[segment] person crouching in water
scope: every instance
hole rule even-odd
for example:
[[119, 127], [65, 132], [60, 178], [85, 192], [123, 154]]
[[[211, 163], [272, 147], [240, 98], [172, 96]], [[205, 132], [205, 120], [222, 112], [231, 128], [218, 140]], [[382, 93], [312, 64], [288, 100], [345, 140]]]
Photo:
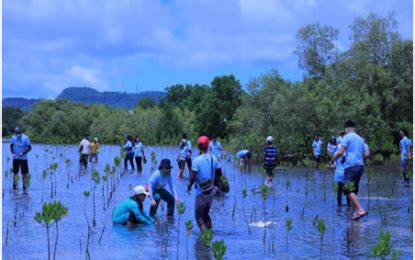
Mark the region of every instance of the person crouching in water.
[[145, 199], [149, 194], [142, 185], [140, 185], [135, 187], [133, 191], [133, 196], [129, 197], [120, 203], [115, 209], [113, 213], [112, 220], [114, 224], [132, 225], [133, 224], [142, 224], [149, 225], [154, 223], [156, 221], [150, 217], [148, 213], [144, 211], [143, 207], [143, 203]]
[[[175, 202], [179, 203], [179, 201], [172, 179], [171, 175], [171, 171], [172, 167], [169, 159], [162, 159], [157, 171], [153, 173], [149, 180], [149, 186], [148, 184], [150, 194], [152, 198], [152, 204], [150, 210], [150, 216], [155, 217], [161, 199], [167, 202], [167, 216], [170, 217], [174, 215]], [[169, 185], [170, 193], [164, 188]]]
[[209, 140], [207, 136], [202, 136], [198, 138], [198, 147], [201, 152], [199, 156], [194, 159], [190, 176], [190, 181], [187, 188], [187, 192], [190, 193], [193, 184], [196, 183], [195, 187], [196, 191], [195, 206], [195, 218], [201, 232], [203, 232], [207, 229], [212, 229], [212, 221], [209, 214], [211, 207], [213, 198], [216, 193], [216, 188], [214, 184], [215, 176], [220, 169], [218, 162], [215, 156], [208, 154], [208, 150]]
[[177, 159], [179, 170], [178, 176], [179, 178], [183, 178], [183, 174], [185, 169], [187, 156], [189, 152], [189, 149], [187, 145], [187, 140], [185, 139], [183, 139], [180, 144], [179, 151], [179, 153]]
[[264, 149], [263, 154], [264, 152], [264, 167], [266, 171], [267, 177], [266, 184], [271, 186], [272, 182], [273, 176], [273, 171], [276, 166], [277, 158], [277, 148], [272, 144], [273, 142], [273, 137], [271, 136], [266, 137], [267, 144]]
[[243, 168], [244, 172], [247, 168], [248, 166], [248, 172], [252, 171], [251, 170], [251, 161], [252, 155], [250, 151], [246, 149], [242, 150], [240, 150], [236, 155], [238, 159], [239, 157], [239, 164], [240, 170], [241, 172]]

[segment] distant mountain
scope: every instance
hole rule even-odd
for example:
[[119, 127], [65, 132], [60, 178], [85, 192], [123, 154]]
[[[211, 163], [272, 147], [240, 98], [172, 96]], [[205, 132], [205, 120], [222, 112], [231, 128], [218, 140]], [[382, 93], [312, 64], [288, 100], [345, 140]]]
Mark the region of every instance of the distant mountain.
[[65, 89], [58, 95], [57, 99], [64, 99], [70, 101], [79, 103], [92, 104], [102, 104], [114, 107], [123, 108], [133, 108], [141, 99], [149, 98], [159, 102], [161, 98], [165, 97], [167, 93], [160, 91], [148, 91], [142, 92], [135, 94], [129, 94], [125, 92], [100, 92], [92, 88], [86, 87], [70, 87]]
[[30, 99], [15, 97], [17, 98], [12, 97], [14, 98], [3, 98], [2, 103], [2, 107], [14, 107], [22, 109], [24, 111], [31, 111], [34, 104], [42, 100], [43, 99]]

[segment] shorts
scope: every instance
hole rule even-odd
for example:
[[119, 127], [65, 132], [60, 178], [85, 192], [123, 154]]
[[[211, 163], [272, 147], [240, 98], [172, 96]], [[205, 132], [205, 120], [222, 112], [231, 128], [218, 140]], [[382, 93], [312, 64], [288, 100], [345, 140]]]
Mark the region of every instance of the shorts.
[[13, 159], [13, 173], [16, 174], [19, 172], [19, 168], [22, 174], [27, 174], [29, 173], [28, 166], [28, 162], [27, 160], [17, 159]]
[[[361, 177], [364, 171], [364, 169], [363, 165], [357, 165], [346, 168], [344, 171], [344, 182], [345, 184], [343, 190], [346, 195], [347, 195], [353, 192], [353, 193], [357, 194], [359, 190], [359, 185]], [[351, 188], [349, 183], [353, 183], [353, 185]]]
[[315, 161], [318, 162], [322, 161], [321, 160], [321, 155], [315, 155], [313, 156]]
[[186, 160], [185, 159], [181, 159], [180, 161], [179, 159], [178, 165], [179, 169], [183, 170], [184, 169], [185, 169], [186, 164]]
[[213, 188], [210, 194], [200, 194], [196, 196], [195, 205], [195, 215], [196, 221], [199, 226], [206, 223], [211, 221], [211, 219], [209, 215], [209, 213], [215, 193], [214, 189]]

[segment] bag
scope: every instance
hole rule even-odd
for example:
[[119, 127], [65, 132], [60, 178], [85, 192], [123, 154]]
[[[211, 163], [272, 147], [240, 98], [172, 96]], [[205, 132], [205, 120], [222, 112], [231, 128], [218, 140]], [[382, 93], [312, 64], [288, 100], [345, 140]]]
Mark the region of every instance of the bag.
[[212, 180], [211, 182], [210, 180], [205, 182], [199, 184], [199, 185], [203, 192], [203, 194], [207, 195], [211, 193], [213, 188]]

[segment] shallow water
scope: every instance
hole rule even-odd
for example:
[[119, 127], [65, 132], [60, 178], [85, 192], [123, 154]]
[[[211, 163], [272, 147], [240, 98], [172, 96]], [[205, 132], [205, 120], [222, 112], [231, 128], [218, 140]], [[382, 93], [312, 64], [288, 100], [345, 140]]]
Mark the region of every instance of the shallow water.
[[[333, 174], [325, 170], [317, 171], [309, 169], [279, 169], [275, 175], [271, 195], [263, 202], [260, 194], [252, 193], [264, 183], [263, 176], [257, 171], [241, 174], [233, 162], [221, 161], [222, 167], [229, 179], [232, 188], [228, 196], [215, 199], [211, 211], [214, 229], [213, 240], [224, 240], [227, 247], [225, 259], [258, 259], [293, 258], [306, 259], [320, 257], [327, 259], [358, 259], [370, 257], [370, 250], [377, 242], [381, 228], [391, 233], [392, 250], [397, 251], [401, 259], [412, 259], [412, 185], [404, 186], [397, 170], [376, 169], [373, 178], [368, 186], [366, 173], [362, 178], [359, 196], [363, 207], [369, 211], [369, 216], [358, 222], [347, 221], [348, 207], [337, 207], [333, 193]], [[29, 166], [32, 178], [28, 194], [23, 194], [20, 180], [18, 192], [11, 191], [11, 175], [5, 176], [5, 171], [11, 167], [9, 144], [3, 144], [2, 177], [3, 184], [2, 237], [3, 258], [47, 259], [46, 229], [34, 220], [35, 211], [40, 211], [43, 203], [58, 199], [69, 209], [69, 214], [59, 222], [59, 239], [57, 251], [57, 259], [86, 258], [87, 227], [84, 206], [85, 202], [84, 191], [91, 191], [91, 195], [86, 201], [88, 222], [92, 223], [93, 214], [91, 168], [95, 169], [103, 176], [106, 163], [113, 165], [114, 157], [119, 155], [119, 147], [102, 145], [98, 164], [88, 165], [88, 171], [79, 175], [77, 146], [34, 145], [29, 155]], [[96, 222], [89, 246], [90, 257], [96, 259], [172, 259], [177, 257], [177, 235], [179, 218], [176, 211], [174, 220], [162, 220], [160, 225], [144, 226], [130, 228], [111, 224], [111, 214], [117, 204], [130, 195], [132, 186], [145, 184], [151, 173], [150, 151], [155, 151], [158, 162], [163, 158], [170, 158], [173, 163], [172, 173], [178, 194], [187, 207], [180, 220], [179, 259], [214, 259], [212, 251], [205, 247], [194, 219], [194, 189], [191, 195], [186, 194], [187, 178], [178, 181], [176, 174], [178, 170], [175, 161], [177, 154], [176, 147], [148, 147], [147, 162], [141, 175], [130, 171], [120, 178], [108, 208], [103, 210], [102, 179], [96, 189]], [[58, 162], [56, 198], [51, 198], [51, 184], [49, 174], [43, 181], [42, 172], [53, 162]], [[317, 218], [325, 219], [326, 229], [322, 241], [314, 223]], [[249, 226], [249, 234], [247, 223], [272, 221], [273, 225], [266, 228]], [[194, 227], [187, 238], [185, 224], [186, 220], [192, 220]], [[287, 233], [284, 221], [289, 217], [293, 219], [292, 230]], [[51, 243], [52, 253], [55, 237], [54, 225], [51, 229]], [[158, 210], [159, 215], [164, 216], [166, 212], [166, 204]], [[248, 196], [244, 199], [242, 195], [243, 186], [248, 190]], [[68, 168], [65, 163], [66, 158], [73, 161]], [[381, 214], [387, 220], [382, 227]], [[149, 209], [149, 201], [145, 201], [145, 209]], [[244, 219], [243, 209], [247, 213]]]

